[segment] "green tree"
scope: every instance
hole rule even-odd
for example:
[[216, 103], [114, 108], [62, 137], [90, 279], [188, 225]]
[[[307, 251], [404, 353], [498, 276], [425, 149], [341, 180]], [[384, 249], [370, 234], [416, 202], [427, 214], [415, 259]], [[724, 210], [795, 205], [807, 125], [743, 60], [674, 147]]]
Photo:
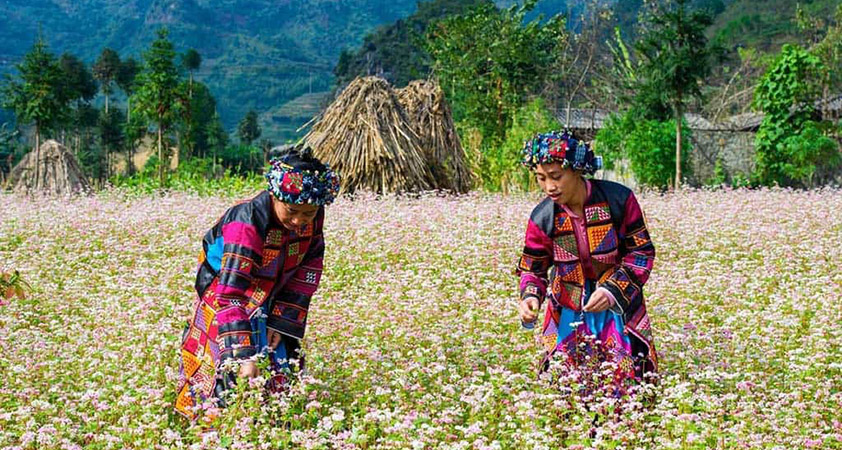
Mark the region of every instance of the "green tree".
[[116, 80], [120, 69], [121, 62], [117, 52], [109, 48], [104, 48], [100, 55], [92, 67], [93, 75], [100, 83], [100, 87], [105, 98], [105, 112], [109, 113], [109, 99], [113, 89], [112, 83]]
[[[594, 150], [603, 156], [606, 169], [620, 171], [626, 169], [617, 163], [622, 160], [628, 160], [628, 167], [634, 175], [636, 181], [644, 185], [663, 189], [671, 186], [671, 181], [675, 174], [675, 147], [677, 127], [672, 120], [647, 119], [637, 114], [636, 110], [630, 110], [621, 115], [613, 115], [597, 134], [594, 145]], [[682, 133], [682, 151], [686, 153], [690, 143], [690, 133]], [[682, 170], [689, 170], [688, 158], [681, 158]]]
[[[812, 175], [823, 162], [833, 164], [833, 160], [823, 161], [821, 155], [825, 154], [825, 145], [807, 146], [801, 144], [802, 138], [787, 143], [787, 139], [798, 136], [815, 126], [811, 124], [815, 101], [820, 95], [823, 76], [823, 64], [819, 58], [797, 45], [784, 45], [780, 54], [759, 83], [755, 91], [754, 105], [765, 114], [756, 136], [756, 167], [754, 177], [756, 182], [763, 184], [774, 184], [788, 185], [798, 182], [807, 184], [812, 182]], [[811, 149], [812, 155], [803, 155], [798, 152]], [[811, 130], [806, 134], [814, 137], [815, 131]]]
[[195, 72], [200, 68], [202, 60], [200, 53], [194, 49], [191, 48], [182, 55], [182, 66], [189, 72], [189, 78], [188, 97], [192, 99], [193, 77]]
[[93, 99], [97, 92], [97, 86], [91, 72], [83, 62], [77, 56], [67, 53], [65, 53], [60, 56], [59, 62], [63, 75], [62, 89], [64, 90], [63, 96], [72, 101], [89, 103]]
[[[70, 106], [62, 116], [62, 139], [64, 144], [73, 149], [74, 153], [78, 155], [83, 145], [87, 146], [91, 144], [90, 133], [91, 128], [95, 126], [98, 111], [89, 104], [99, 90], [90, 70], [80, 59], [71, 54], [65, 53], [58, 60], [63, 73], [63, 96], [69, 100]], [[99, 161], [97, 165], [107, 166], [107, 161]], [[65, 139], [65, 132], [69, 128], [71, 134]], [[107, 154], [98, 155], [107, 160]]]
[[181, 141], [185, 148], [185, 156], [189, 158], [195, 156], [203, 157], [207, 155], [208, 145], [208, 127], [215, 115], [217, 103], [207, 86], [199, 82], [194, 82], [192, 90], [192, 96], [186, 101], [182, 110], [182, 118], [178, 125], [178, 130]]
[[15, 65], [18, 72], [17, 78], [7, 75], [5, 84], [2, 89], [3, 107], [14, 111], [19, 124], [34, 123], [35, 129], [35, 159], [36, 163], [35, 189], [40, 190], [44, 186], [40, 161], [40, 149], [41, 135], [43, 131], [59, 122], [68, 102], [64, 85], [64, 75], [57, 59], [48, 49], [46, 42], [41, 35], [19, 65]]
[[442, 85], [453, 108], [454, 118], [458, 121], [463, 120], [480, 130], [488, 146], [499, 145], [504, 139], [513, 114], [529, 96], [544, 86], [550, 64], [556, 57], [557, 44], [564, 36], [564, 21], [559, 15], [546, 21], [537, 19], [527, 22], [523, 18], [534, 7], [535, 1], [528, 0], [523, 5], [500, 10], [490, 3], [483, 3], [468, 13], [447, 18], [428, 28], [427, 48], [433, 59], [434, 73]]
[[262, 132], [262, 131], [258, 122], [258, 115], [254, 110], [250, 110], [240, 122], [238, 126], [238, 136], [241, 142], [247, 146], [251, 146], [253, 142], [259, 138]]
[[126, 117], [126, 121], [124, 127], [126, 151], [126, 171], [129, 175], [133, 174], [135, 170], [133, 162], [135, 144], [139, 140], [142, 133], [137, 132], [141, 130], [132, 130], [133, 122], [136, 126], [136, 121], [132, 122], [132, 108], [131, 101], [135, 88], [136, 79], [141, 70], [140, 64], [134, 58], [130, 57], [122, 61], [116, 78], [116, 82], [119, 88], [123, 91], [127, 98]]
[[215, 174], [216, 172], [217, 157], [223, 153], [228, 144], [228, 135], [224, 128], [222, 122], [218, 113], [214, 109], [214, 113], [206, 128], [207, 144], [213, 158], [213, 170]]
[[157, 34], [157, 38], [152, 44], [150, 49], [144, 53], [144, 69], [138, 76], [137, 89], [134, 95], [135, 112], [148, 122], [155, 126], [157, 135], [158, 174], [160, 186], [165, 186], [165, 173], [169, 164], [170, 153], [169, 148], [165, 148], [169, 132], [175, 120], [177, 120], [180, 107], [179, 77], [177, 68], [174, 62], [175, 54], [172, 42], [168, 38], [168, 33], [166, 29], [160, 29]]
[[115, 108], [107, 112], [103, 110], [99, 116], [98, 121], [98, 127], [100, 142], [106, 156], [105, 161], [105, 165], [102, 175], [106, 180], [110, 175], [110, 167], [113, 161], [106, 155], [112, 155], [118, 152], [122, 147], [125, 139], [124, 128], [125, 116], [120, 110]]
[[[642, 36], [635, 46], [642, 60], [641, 73], [645, 74], [638, 98], [639, 102], [650, 106], [659, 104], [670, 108], [676, 129], [675, 154], [675, 189], [681, 184], [682, 125], [686, 104], [691, 98], [701, 98], [701, 86], [711, 69], [711, 59], [715, 52], [714, 48], [708, 44], [705, 29], [712, 24], [712, 18], [706, 10], [689, 11], [686, 0], [668, 0], [661, 9], [646, 17], [642, 27]], [[652, 119], [657, 117], [646, 117]]]

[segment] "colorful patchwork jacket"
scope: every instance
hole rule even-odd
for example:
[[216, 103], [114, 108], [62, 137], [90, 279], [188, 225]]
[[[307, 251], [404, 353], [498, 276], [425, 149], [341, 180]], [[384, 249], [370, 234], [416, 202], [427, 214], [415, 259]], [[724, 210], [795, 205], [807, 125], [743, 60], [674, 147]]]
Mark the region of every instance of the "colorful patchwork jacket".
[[551, 302], [546, 314], [555, 316], [563, 308], [581, 311], [583, 302], [598, 288], [606, 288], [616, 300], [615, 310], [623, 315], [626, 333], [632, 337], [633, 353], [645, 355], [652, 364], [647, 370], [656, 370], [657, 360], [652, 342], [651, 329], [644, 301], [643, 287], [649, 277], [655, 257], [655, 250], [646, 227], [643, 214], [632, 191], [621, 184], [602, 180], [590, 180], [590, 194], [584, 206], [586, 239], [590, 260], [582, 261], [572, 221], [565, 210], [548, 197], [535, 207], [528, 222], [524, 249], [518, 267], [521, 297], [533, 295], [542, 300], [548, 298]]
[[251, 342], [251, 318], [268, 299], [271, 308], [266, 327], [298, 339], [303, 338], [311, 296], [317, 291], [323, 267], [324, 242], [322, 232], [325, 208], [320, 208], [314, 221], [298, 234], [282, 227], [274, 217], [271, 194], [265, 191], [251, 200], [231, 207], [204, 237], [195, 287], [200, 298], [212, 288], [218, 328], [219, 362], [231, 358], [240, 359], [252, 356], [259, 351]]

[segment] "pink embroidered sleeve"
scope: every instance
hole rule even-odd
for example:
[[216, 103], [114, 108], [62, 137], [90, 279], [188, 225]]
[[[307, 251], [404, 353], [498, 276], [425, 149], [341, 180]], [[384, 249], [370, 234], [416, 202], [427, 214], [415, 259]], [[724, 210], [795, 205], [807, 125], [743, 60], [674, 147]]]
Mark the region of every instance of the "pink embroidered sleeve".
[[625, 206], [624, 218], [619, 232], [621, 240], [620, 251], [621, 260], [616, 269], [609, 278], [599, 285], [600, 288], [605, 288], [611, 293], [619, 307], [624, 311], [632, 311], [636, 309], [642, 300], [642, 288], [648, 279], [654, 263], [655, 255], [655, 249], [648, 232], [644, 219], [643, 213], [633, 193], [628, 196]]
[[548, 280], [547, 273], [552, 263], [552, 244], [550, 238], [533, 221], [529, 219], [526, 232], [524, 249], [518, 264], [517, 273], [520, 277], [520, 299], [532, 296], [538, 298], [542, 303], [546, 293]]
[[247, 303], [246, 291], [253, 282], [252, 271], [260, 265], [264, 242], [253, 225], [241, 222], [233, 221], [223, 225], [222, 234], [224, 242], [223, 253], [216, 290], [219, 307], [216, 318], [219, 328], [219, 337], [223, 342], [220, 351], [220, 361], [230, 358], [241, 359], [252, 357], [257, 351], [251, 340], [252, 329], [249, 318], [244, 307]]

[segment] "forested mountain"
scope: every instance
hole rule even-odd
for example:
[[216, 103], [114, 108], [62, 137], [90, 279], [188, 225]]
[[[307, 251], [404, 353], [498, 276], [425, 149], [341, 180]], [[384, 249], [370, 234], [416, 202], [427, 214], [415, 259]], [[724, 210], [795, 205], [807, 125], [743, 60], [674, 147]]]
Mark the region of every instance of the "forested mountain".
[[218, 101], [219, 112], [227, 128], [232, 129], [248, 110], [267, 111], [309, 92], [329, 90], [332, 83], [331, 71], [342, 49], [358, 46], [363, 36], [377, 26], [411, 14], [415, 9], [417, 0], [74, 0], [7, 0], [0, 3], [0, 72], [9, 73], [32, 45], [40, 30], [53, 53], [71, 52], [90, 65], [105, 47], [113, 48], [123, 57], [138, 57], [154, 38], [157, 29], [167, 27], [178, 52], [194, 47], [202, 55], [203, 63], [196, 75], [197, 79], [207, 84]]
[[[122, 57], [139, 57], [161, 27], [167, 27], [179, 53], [194, 47], [202, 56], [202, 65], [194, 76], [208, 85], [217, 102], [219, 113], [228, 131], [252, 108], [261, 114], [265, 137], [277, 140], [290, 137], [292, 131], [316, 112], [324, 95], [336, 85], [334, 70], [340, 82], [361, 73], [387, 71], [400, 85], [408, 79], [425, 75], [424, 55], [411, 45], [410, 39], [430, 21], [464, 10], [479, 1], [436, 0], [418, 9], [417, 0], [6, 0], [0, 3], [0, 73], [10, 73], [41, 32], [55, 54], [70, 52], [91, 65], [104, 47], [114, 48]], [[794, 24], [796, 2], [788, 0], [696, 0], [691, 3], [717, 14], [710, 35], [721, 40], [725, 47], [750, 46], [773, 49], [792, 39], [799, 32]], [[540, 0], [531, 15], [565, 12], [574, 17], [570, 25], [575, 29], [575, 17], [592, 4], [610, 4], [617, 23], [626, 34], [632, 34], [643, 0]], [[839, 0], [815, 0], [801, 3], [808, 12], [831, 14]], [[496, 0], [498, 7], [513, 5], [514, 0]]]

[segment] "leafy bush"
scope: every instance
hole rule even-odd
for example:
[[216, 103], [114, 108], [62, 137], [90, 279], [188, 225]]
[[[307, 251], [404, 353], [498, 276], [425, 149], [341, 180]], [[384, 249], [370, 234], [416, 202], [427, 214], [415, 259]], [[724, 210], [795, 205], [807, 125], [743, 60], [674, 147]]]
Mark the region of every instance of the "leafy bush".
[[[612, 116], [606, 127], [599, 131], [596, 137], [595, 150], [597, 154], [601, 154], [606, 162], [606, 168], [613, 169], [622, 159], [627, 159], [635, 179], [640, 183], [651, 187], [666, 188], [675, 177], [675, 153], [676, 129], [674, 120], [664, 121], [638, 119], [634, 114], [629, 112], [621, 116]], [[690, 169], [688, 154], [691, 148], [691, 139], [689, 127], [683, 122], [682, 127], [682, 172], [688, 174]]]
[[[263, 187], [264, 180], [261, 173], [236, 174], [232, 170], [213, 163], [211, 158], [193, 158], [181, 163], [176, 171], [168, 176], [167, 189], [174, 191], [194, 193], [202, 196], [225, 195], [241, 196], [249, 195]], [[154, 155], [147, 162], [142, 171], [130, 177], [122, 176], [113, 177], [111, 181], [113, 186], [126, 190], [131, 193], [146, 194], [160, 190], [161, 186], [156, 175], [158, 160]]]
[[811, 185], [813, 173], [819, 169], [825, 169], [838, 163], [838, 153], [834, 159], [830, 147], [832, 141], [822, 137], [818, 127], [810, 119], [813, 112], [813, 102], [819, 93], [822, 64], [820, 59], [799, 46], [785, 45], [777, 59], [762, 78], [755, 91], [754, 105], [763, 111], [764, 117], [756, 136], [756, 170], [753, 176], [754, 183], [766, 185]]
[[806, 121], [800, 133], [784, 138], [782, 145], [782, 154], [786, 159], [779, 164], [783, 172], [790, 178], [798, 181], [803, 187], [812, 187], [817, 184], [815, 174], [823, 169], [832, 169], [839, 166], [841, 158], [837, 142], [823, 134], [818, 123], [811, 121]]
[[261, 171], [264, 163], [264, 157], [263, 152], [258, 146], [238, 144], [240, 145], [229, 145], [218, 155], [220, 164], [229, 169], [234, 173], [241, 175], [247, 175], [247, 174]]

